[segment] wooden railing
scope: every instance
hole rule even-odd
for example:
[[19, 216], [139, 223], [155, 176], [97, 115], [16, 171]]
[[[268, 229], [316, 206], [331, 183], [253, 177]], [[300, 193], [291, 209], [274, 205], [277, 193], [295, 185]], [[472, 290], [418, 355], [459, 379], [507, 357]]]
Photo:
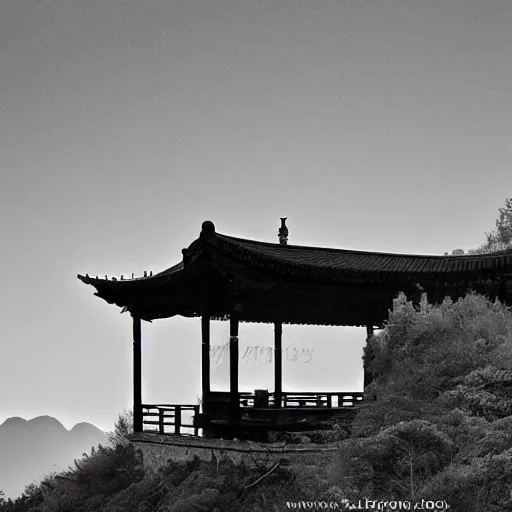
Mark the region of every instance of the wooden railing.
[[[282, 392], [280, 406], [276, 406], [274, 392], [268, 393], [268, 403], [266, 396], [262, 397], [253, 392], [240, 392], [240, 406], [247, 416], [246, 420], [254, 422], [265, 420], [270, 426], [277, 422], [277, 416], [290, 417], [300, 415], [313, 418], [319, 416], [332, 415], [339, 411], [354, 409], [363, 402], [363, 392], [304, 392], [298, 393]], [[142, 431], [160, 434], [192, 435], [198, 436], [199, 429], [211, 429], [213, 423], [226, 420], [230, 413], [230, 392], [210, 392], [206, 405], [200, 413], [200, 405], [164, 404], [142, 404]], [[192, 417], [189, 422], [185, 422], [184, 414]]]
[[[304, 392], [300, 393], [282, 392], [282, 397], [280, 407], [285, 408], [315, 407], [338, 408], [348, 408], [353, 407], [362, 402], [364, 393], [362, 392]], [[230, 399], [229, 392], [210, 392], [208, 402], [213, 406], [229, 406]], [[255, 394], [250, 392], [239, 392], [240, 407], [255, 407]], [[269, 391], [268, 398], [268, 407], [276, 407], [275, 400], [275, 394]]]
[[[143, 430], [148, 430], [162, 434], [184, 434], [182, 428], [192, 429], [196, 437], [198, 434], [198, 429], [193, 424], [193, 418], [191, 423], [183, 423], [182, 412], [193, 412], [194, 417], [199, 414], [199, 405], [163, 404], [153, 405], [155, 404], [142, 404]], [[174, 427], [171, 432], [166, 431], [165, 426]], [[143, 429], [147, 425], [151, 425], [151, 429]]]
[[282, 392], [283, 399], [282, 404], [282, 408], [297, 407], [316, 407], [339, 408], [345, 408], [352, 407], [362, 402], [364, 393], [360, 392], [347, 392], [343, 393], [337, 392], [314, 392], [292, 393]]

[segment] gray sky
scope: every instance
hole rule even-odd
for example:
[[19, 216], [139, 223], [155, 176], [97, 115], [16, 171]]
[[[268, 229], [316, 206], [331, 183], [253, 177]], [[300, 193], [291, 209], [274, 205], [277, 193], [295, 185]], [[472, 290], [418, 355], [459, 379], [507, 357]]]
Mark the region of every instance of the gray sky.
[[[118, 412], [131, 406], [131, 318], [93, 296], [94, 289], [79, 282], [75, 274], [142, 275], [144, 270], [160, 271], [181, 260], [181, 250], [199, 235], [202, 221], [212, 219], [219, 233], [276, 242], [280, 216], [289, 216], [290, 243], [387, 252], [440, 254], [480, 246], [511, 190], [512, 4], [509, 0], [279, 0], [122, 0], [1, 0], [0, 5], [0, 217], [2, 240], [0, 422], [10, 416], [54, 415], [68, 427], [87, 420], [104, 429], [111, 429]], [[200, 321], [178, 318], [143, 325], [143, 401], [195, 402], [200, 390]], [[308, 390], [361, 388], [360, 354], [365, 330], [284, 326], [284, 344], [315, 349], [310, 363], [285, 363], [284, 390], [300, 384]], [[272, 387], [272, 365], [246, 362], [240, 374], [243, 388]], [[272, 326], [241, 325], [241, 343], [273, 346]], [[214, 387], [228, 389], [224, 363], [212, 367]], [[213, 345], [227, 342], [228, 324], [215, 324]]]

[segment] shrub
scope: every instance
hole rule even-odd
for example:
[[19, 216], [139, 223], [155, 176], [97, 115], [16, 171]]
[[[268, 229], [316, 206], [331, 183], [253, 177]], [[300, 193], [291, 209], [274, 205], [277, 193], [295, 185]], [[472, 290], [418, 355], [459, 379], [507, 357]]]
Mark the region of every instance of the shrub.
[[425, 485], [419, 494], [422, 499], [438, 499], [440, 495], [446, 500], [452, 509], [473, 512], [501, 512], [505, 510], [510, 510], [512, 503], [512, 450], [508, 450], [496, 456], [491, 455], [472, 459], [470, 464], [449, 466]]
[[71, 481], [77, 488], [82, 489], [90, 495], [99, 494], [112, 494], [128, 487], [131, 483], [140, 481], [144, 475], [141, 451], [136, 450], [132, 444], [119, 444], [115, 447], [107, 448], [100, 446], [98, 451], [94, 452], [89, 456], [85, 454], [81, 461], [75, 461], [75, 467], [56, 479]]
[[125, 444], [129, 443], [128, 436], [133, 433], [133, 412], [124, 410], [123, 412], [119, 414], [114, 426], [114, 431], [108, 433], [108, 437], [110, 444], [114, 447], [119, 444]]
[[[367, 355], [372, 357], [367, 363], [375, 378], [365, 391], [370, 398], [355, 419], [351, 438], [343, 443], [336, 471], [338, 487], [350, 500], [365, 496], [375, 499], [408, 499], [422, 495], [440, 498], [450, 484], [454, 487], [451, 497], [461, 510], [474, 505], [476, 499], [486, 493], [500, 504], [504, 499], [490, 483], [489, 476], [500, 467], [504, 474], [509, 474], [507, 452], [512, 446], [512, 398], [509, 391], [512, 387], [511, 357], [512, 349], [512, 316], [509, 308], [473, 292], [455, 302], [447, 298], [440, 305], [429, 304], [424, 293], [417, 305], [401, 293], [395, 300], [384, 330], [370, 339]], [[462, 496], [471, 485], [480, 489], [480, 494], [469, 493], [469, 500]], [[502, 461], [491, 463], [486, 457], [492, 456]], [[505, 479], [498, 479], [504, 485]]]

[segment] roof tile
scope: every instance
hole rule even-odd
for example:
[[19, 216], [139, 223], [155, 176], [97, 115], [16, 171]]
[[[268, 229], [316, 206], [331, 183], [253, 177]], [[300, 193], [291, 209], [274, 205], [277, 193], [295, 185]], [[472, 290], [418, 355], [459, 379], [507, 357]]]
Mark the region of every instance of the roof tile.
[[512, 264], [511, 251], [482, 255], [437, 256], [368, 252], [349, 250], [278, 244], [242, 239], [216, 233], [216, 239], [220, 250], [240, 259], [275, 269], [303, 269], [304, 276], [323, 275], [349, 275], [355, 273], [362, 274], [422, 274], [427, 273], [454, 274], [482, 269], [502, 269]]

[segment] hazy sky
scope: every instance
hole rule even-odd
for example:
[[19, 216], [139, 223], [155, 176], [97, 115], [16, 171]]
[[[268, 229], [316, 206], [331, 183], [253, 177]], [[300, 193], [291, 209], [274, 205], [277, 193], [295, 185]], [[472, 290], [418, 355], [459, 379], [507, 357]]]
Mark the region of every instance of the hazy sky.
[[[181, 250], [198, 237], [203, 220], [212, 219], [219, 233], [276, 242], [280, 215], [289, 217], [290, 243], [387, 252], [442, 254], [459, 247], [466, 250], [482, 244], [511, 190], [512, 82], [512, 2], [508, 0], [160, 0], [0, 0], [0, 186], [1, 270], [0, 422], [10, 416], [54, 415], [68, 427], [82, 420], [110, 430], [119, 411], [131, 407], [132, 386], [131, 318], [93, 295], [94, 289], [79, 282], [75, 274], [142, 275], [144, 270], [159, 271], [181, 261]], [[143, 401], [195, 403], [200, 390], [200, 320], [177, 318], [143, 325]], [[360, 389], [362, 378], [360, 358], [364, 329], [284, 327], [283, 344], [315, 349], [310, 363], [285, 363], [283, 389], [341, 389]], [[241, 369], [242, 388], [272, 387], [272, 365], [247, 362]], [[272, 326], [241, 325], [241, 344], [273, 345]], [[225, 365], [212, 366], [213, 388], [228, 389]], [[228, 341], [228, 323], [216, 323], [212, 344]]]

